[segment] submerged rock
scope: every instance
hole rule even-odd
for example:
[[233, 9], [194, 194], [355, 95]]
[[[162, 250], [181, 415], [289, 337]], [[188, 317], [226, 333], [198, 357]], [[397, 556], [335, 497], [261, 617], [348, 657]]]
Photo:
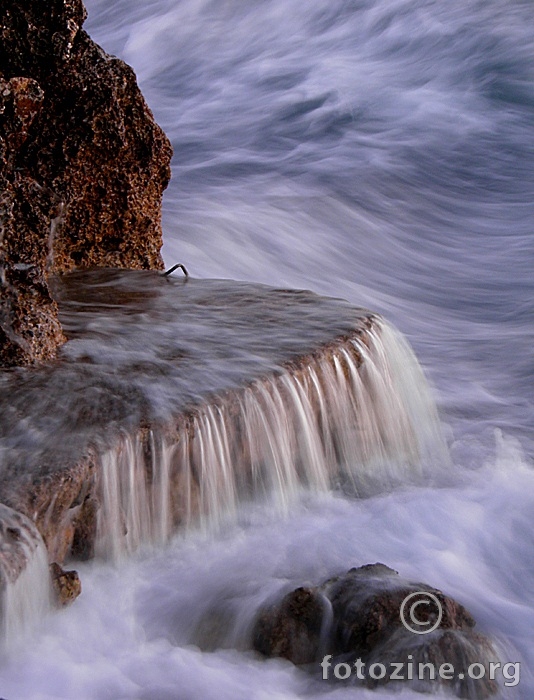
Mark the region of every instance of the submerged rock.
[[47, 276], [51, 273], [92, 266], [150, 269], [161, 269], [161, 197], [170, 177], [171, 145], [155, 121], [138, 88], [133, 70], [98, 47], [81, 28], [87, 14], [81, 0], [4, 0], [0, 16], [0, 366], [29, 364], [50, 359], [64, 339]]
[[[289, 593], [280, 601], [264, 609], [256, 620], [253, 632], [253, 648], [265, 656], [285, 658], [298, 665], [307, 665], [318, 671], [321, 660], [328, 656], [328, 663], [322, 671], [323, 677], [335, 678], [332, 669], [343, 663], [343, 675], [350, 667], [350, 678], [371, 687], [395, 680], [409, 681], [415, 689], [428, 692], [441, 683], [461, 697], [485, 698], [497, 692], [497, 684], [487, 673], [479, 680], [470, 679], [468, 671], [471, 664], [482, 664], [487, 670], [490, 663], [498, 661], [498, 656], [489, 639], [473, 631], [476, 622], [463, 606], [440, 591], [425, 584], [409, 581], [400, 577], [397, 572], [382, 564], [375, 564], [352, 569], [345, 574], [328, 580], [316, 587], [299, 588]], [[402, 602], [409, 597], [419, 628], [418, 634], [406, 628], [401, 618]], [[384, 677], [373, 677], [362, 672], [359, 679], [353, 664], [359, 660], [368, 668], [375, 664], [382, 664], [386, 670]], [[434, 665], [437, 677], [431, 681], [428, 668], [422, 678], [418, 677], [419, 663]], [[455, 672], [447, 678], [442, 678], [437, 671], [444, 664], [451, 664]], [[404, 606], [406, 623], [417, 629], [409, 612], [411, 606]], [[401, 665], [405, 672], [402, 678], [394, 678], [395, 665]], [[434, 630], [426, 634], [419, 632], [426, 627]]]

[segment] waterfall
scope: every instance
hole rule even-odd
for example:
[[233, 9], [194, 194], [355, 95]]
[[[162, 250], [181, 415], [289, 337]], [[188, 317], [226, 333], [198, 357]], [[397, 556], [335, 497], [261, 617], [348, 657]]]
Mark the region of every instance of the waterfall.
[[36, 622], [41, 619], [50, 607], [50, 577], [48, 567], [48, 557], [45, 545], [35, 525], [25, 516], [0, 503], [1, 548], [0, 553], [0, 602], [1, 644], [7, 648], [26, 636]]
[[100, 483], [101, 505], [98, 515], [96, 553], [118, 558], [123, 551], [132, 552], [144, 542], [163, 544], [171, 532], [170, 510], [171, 502], [170, 466], [173, 449], [160, 438], [158, 446], [153, 430], [133, 436], [124, 433], [115, 448], [104, 453], [101, 459]]
[[287, 510], [302, 488], [320, 493], [337, 487], [357, 496], [366, 496], [418, 478], [447, 459], [436, 410], [423, 373], [413, 353], [401, 335], [380, 317], [374, 317], [371, 326], [343, 338], [302, 359], [287, 363], [271, 376], [256, 379], [246, 387], [213, 396], [180, 417], [172, 430], [151, 428], [134, 435], [122, 434], [117, 446], [102, 455], [99, 485], [101, 506], [98, 517], [96, 553], [114, 558], [146, 542], [162, 543], [178, 527], [218, 528], [224, 520], [236, 515], [239, 504], [254, 499], [268, 499], [281, 511]]

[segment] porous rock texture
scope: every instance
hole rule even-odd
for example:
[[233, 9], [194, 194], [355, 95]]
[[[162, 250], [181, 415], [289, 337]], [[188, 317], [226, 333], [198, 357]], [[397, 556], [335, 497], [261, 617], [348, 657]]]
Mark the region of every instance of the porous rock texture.
[[81, 267], [161, 268], [161, 196], [169, 180], [172, 149], [165, 135], [156, 123], [137, 86], [134, 72], [122, 61], [106, 54], [81, 28], [87, 14], [81, 0], [2, 0], [0, 11], [0, 366], [27, 365], [52, 358], [64, 338], [49, 283], [49, 275]]
[[[497, 683], [487, 675], [478, 681], [469, 678], [469, 665], [483, 663], [487, 669], [491, 662], [498, 662], [497, 652], [488, 638], [474, 631], [475, 620], [461, 604], [433, 587], [401, 578], [396, 571], [382, 564], [374, 564], [351, 569], [346, 573], [328, 580], [318, 586], [297, 588], [260, 612], [253, 629], [253, 647], [265, 656], [285, 658], [298, 665], [321, 670], [319, 663], [326, 655], [331, 655], [330, 679], [334, 677], [331, 669], [339, 662], [352, 664], [359, 659], [369, 667], [373, 664], [381, 664], [388, 670], [384, 678], [374, 679], [368, 675], [359, 680], [354, 671], [354, 682], [374, 687], [394, 680], [395, 663], [404, 665], [404, 683], [408, 682], [413, 689], [425, 692], [437, 692], [437, 685], [443, 685], [460, 697], [479, 699], [490, 697], [498, 691]], [[440, 622], [436, 629], [428, 634], [415, 634], [403, 625], [400, 613], [403, 602], [411, 594], [415, 603], [420, 599], [427, 602], [416, 606], [416, 620], [431, 627]], [[419, 663], [432, 663], [437, 670], [445, 663], [452, 664], [455, 672], [453, 678], [418, 679]], [[439, 621], [439, 612], [425, 592], [432, 594], [438, 601], [443, 615]], [[408, 662], [415, 671], [408, 679]], [[410, 622], [409, 612], [404, 617]]]

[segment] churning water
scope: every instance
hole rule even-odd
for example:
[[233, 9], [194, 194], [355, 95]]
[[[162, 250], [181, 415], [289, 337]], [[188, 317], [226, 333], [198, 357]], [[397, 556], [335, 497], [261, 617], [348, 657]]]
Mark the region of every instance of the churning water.
[[[175, 146], [173, 178], [164, 203], [165, 260], [185, 263], [194, 277], [232, 278], [312, 290], [378, 311], [406, 335], [431, 382], [452, 460], [448, 483], [403, 486], [362, 499], [327, 493], [304, 495], [284, 517], [267, 504], [247, 504], [235, 520], [213, 531], [180, 536], [159, 553], [146, 551], [121, 566], [97, 563], [81, 567], [84, 594], [71, 609], [48, 617], [30, 644], [16, 650], [0, 669], [2, 696], [10, 700], [26, 698], [272, 700], [355, 696], [348, 686], [326, 687], [283, 661], [261, 661], [242, 648], [248, 623], [261, 602], [285, 587], [317, 582], [354, 566], [381, 560], [407, 577], [434, 584], [466, 605], [478, 620], [480, 630], [500, 640], [509, 661], [522, 663], [521, 681], [508, 695], [529, 700], [534, 696], [534, 481], [533, 458], [534, 292], [532, 231], [534, 214], [534, 5], [528, 0], [181, 0], [89, 0], [87, 30], [107, 50], [133, 65], [148, 103]], [[361, 698], [398, 697], [391, 690], [357, 691]]]

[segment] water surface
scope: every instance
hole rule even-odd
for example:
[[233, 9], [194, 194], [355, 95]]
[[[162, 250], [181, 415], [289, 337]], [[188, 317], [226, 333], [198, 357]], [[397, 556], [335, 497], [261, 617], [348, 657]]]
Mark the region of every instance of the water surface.
[[[247, 609], [279, 586], [315, 582], [353, 566], [380, 561], [453, 594], [473, 611], [482, 631], [502, 640], [509, 661], [522, 661], [522, 681], [509, 695], [530, 700], [534, 692], [533, 443], [534, 300], [532, 225], [534, 218], [534, 4], [524, 0], [309, 0], [212, 1], [206, 0], [89, 0], [87, 29], [98, 42], [133, 65], [147, 100], [174, 145], [173, 178], [164, 202], [165, 261], [184, 263], [195, 277], [236, 279], [311, 290], [380, 312], [407, 336], [432, 383], [453, 462], [449, 487], [410, 487], [361, 501], [336, 496], [307, 499], [285, 520], [258, 506], [216, 538], [178, 539], [163, 554], [142, 557], [120, 570], [95, 563], [82, 572], [85, 592], [76, 607], [52, 619], [32, 647], [3, 671], [5, 698], [219, 698], [268, 699], [353, 697], [348, 687], [324, 688], [282, 661], [261, 662], [244, 652], [225, 650], [207, 653], [192, 645], [194, 620], [226, 597]], [[388, 689], [359, 697], [395, 698]]]

